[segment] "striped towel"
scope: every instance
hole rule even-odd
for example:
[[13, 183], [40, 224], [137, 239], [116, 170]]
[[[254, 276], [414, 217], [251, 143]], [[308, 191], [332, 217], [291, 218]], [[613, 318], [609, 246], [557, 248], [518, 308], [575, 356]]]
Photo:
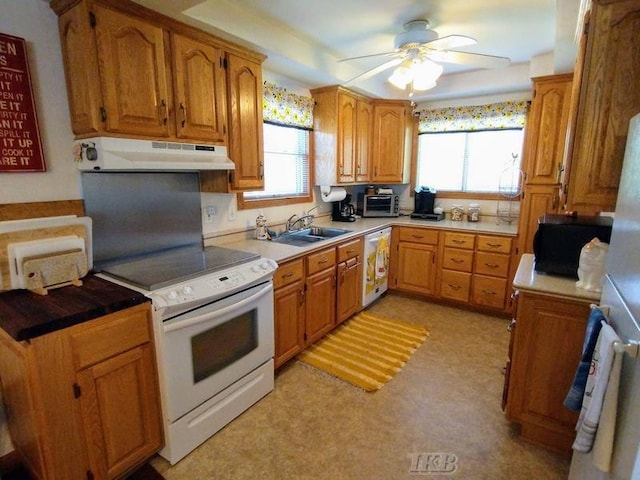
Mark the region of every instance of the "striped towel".
[[615, 353], [613, 347], [613, 343], [620, 340], [611, 326], [602, 321], [602, 327], [596, 344], [592, 362], [592, 367], [587, 380], [581, 413], [576, 428], [577, 434], [573, 444], [573, 449], [579, 452], [586, 453], [591, 451], [600, 419], [603, 403], [609, 380]]

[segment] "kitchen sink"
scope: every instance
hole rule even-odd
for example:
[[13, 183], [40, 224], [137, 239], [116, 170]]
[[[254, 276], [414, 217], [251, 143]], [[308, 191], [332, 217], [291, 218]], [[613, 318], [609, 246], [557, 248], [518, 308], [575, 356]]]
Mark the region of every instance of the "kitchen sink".
[[314, 227], [283, 233], [273, 238], [272, 241], [288, 245], [299, 246], [306, 246], [310, 244], [349, 233], [352, 231], [350, 230], [331, 227]]

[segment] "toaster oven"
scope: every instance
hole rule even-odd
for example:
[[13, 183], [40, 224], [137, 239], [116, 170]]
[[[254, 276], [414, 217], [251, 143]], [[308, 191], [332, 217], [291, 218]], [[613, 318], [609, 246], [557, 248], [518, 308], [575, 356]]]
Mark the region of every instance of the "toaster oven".
[[363, 217], [395, 217], [399, 216], [399, 195], [393, 194], [377, 194], [371, 195], [360, 193], [357, 199], [357, 214]]

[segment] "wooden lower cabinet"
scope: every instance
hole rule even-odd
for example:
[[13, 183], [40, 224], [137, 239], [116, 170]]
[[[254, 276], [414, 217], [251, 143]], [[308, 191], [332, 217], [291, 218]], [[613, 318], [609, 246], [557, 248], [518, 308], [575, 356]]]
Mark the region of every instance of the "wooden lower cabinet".
[[149, 303], [146, 303], [23, 342], [17, 342], [0, 329], [0, 366], [3, 394], [12, 441], [22, 461], [35, 478], [43, 480], [62, 480], [86, 478], [101, 479], [118, 479], [124, 477], [160, 449], [163, 443], [158, 383]]
[[508, 283], [511, 274], [513, 247], [515, 243], [512, 238], [501, 235], [467, 233], [462, 231], [450, 231], [435, 229], [402, 226], [394, 228], [392, 236], [392, 249], [390, 275], [390, 288], [457, 303], [476, 306], [496, 312], [505, 313], [509, 312], [511, 307], [507, 299]]
[[336, 320], [336, 324], [340, 324], [356, 313], [361, 309], [362, 301], [362, 281], [363, 269], [362, 265], [363, 251], [363, 239], [360, 238], [341, 245], [337, 248], [338, 259], [337, 272]]
[[437, 250], [438, 246], [438, 232], [425, 229], [409, 227], [399, 227], [393, 229], [392, 236], [391, 270], [392, 276], [390, 284], [396, 289], [404, 291], [428, 295], [433, 295], [435, 291]]
[[559, 298], [533, 292], [520, 291], [518, 296], [514, 327], [512, 331], [512, 342], [506, 388], [506, 417], [521, 425], [521, 436], [528, 441], [568, 454], [571, 450], [578, 414], [565, 408], [563, 402], [572, 382], [581, 354], [587, 321], [590, 311], [589, 302]]
[[278, 368], [347, 319], [362, 309], [362, 272], [363, 238], [359, 237], [344, 242], [339, 245], [313, 252], [304, 257], [281, 264], [274, 275], [275, 364]]
[[311, 344], [323, 337], [328, 332], [333, 329], [335, 321], [335, 299], [336, 287], [335, 268], [330, 268], [308, 277], [306, 281], [306, 312], [305, 317], [306, 343]]
[[274, 361], [276, 369], [303, 350], [305, 346], [305, 298], [304, 263], [303, 259], [298, 259], [280, 265], [274, 276], [274, 308], [275, 340], [275, 357]]

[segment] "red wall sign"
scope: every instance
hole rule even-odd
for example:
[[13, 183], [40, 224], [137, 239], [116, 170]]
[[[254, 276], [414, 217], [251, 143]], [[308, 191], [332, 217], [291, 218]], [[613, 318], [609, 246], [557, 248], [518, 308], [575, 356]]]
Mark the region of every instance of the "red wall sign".
[[42, 172], [46, 170], [42, 149], [27, 57], [26, 44], [24, 39], [0, 33], [0, 173], [9, 172]]

